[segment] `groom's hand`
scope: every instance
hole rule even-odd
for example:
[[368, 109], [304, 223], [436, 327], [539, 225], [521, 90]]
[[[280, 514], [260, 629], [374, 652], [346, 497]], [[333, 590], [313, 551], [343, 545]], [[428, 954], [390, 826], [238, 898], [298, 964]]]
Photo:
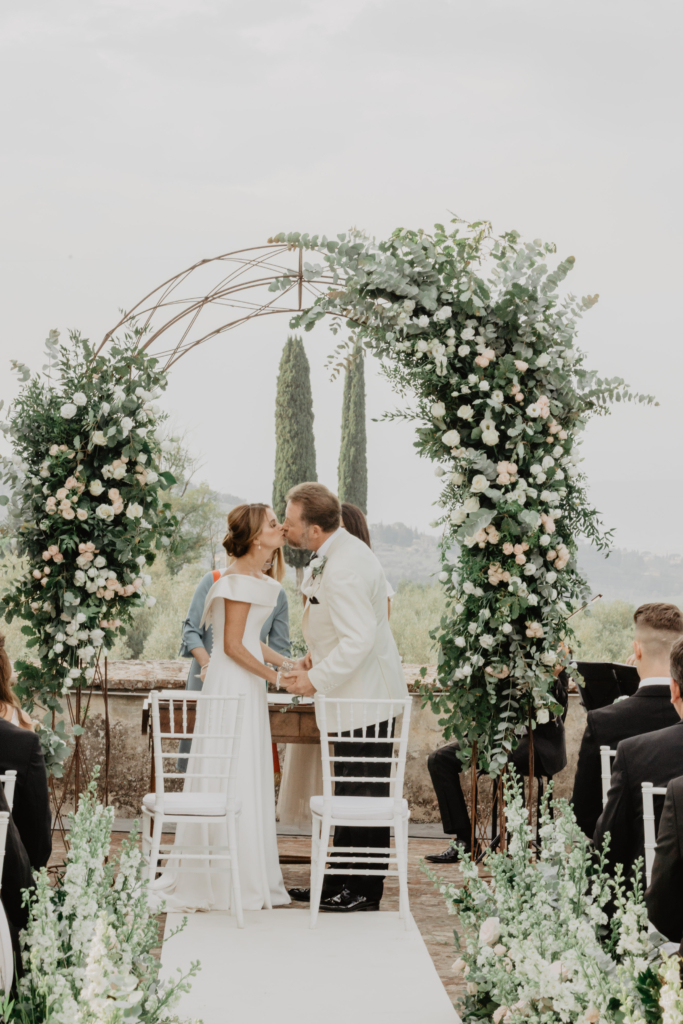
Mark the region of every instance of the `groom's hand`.
[[315, 695], [316, 691], [308, 676], [308, 671], [292, 671], [283, 676], [284, 686], [289, 693], [304, 696], [311, 697]]
[[311, 655], [309, 651], [302, 657], [297, 660], [295, 664], [297, 672], [299, 670], [307, 671], [312, 668], [312, 660]]

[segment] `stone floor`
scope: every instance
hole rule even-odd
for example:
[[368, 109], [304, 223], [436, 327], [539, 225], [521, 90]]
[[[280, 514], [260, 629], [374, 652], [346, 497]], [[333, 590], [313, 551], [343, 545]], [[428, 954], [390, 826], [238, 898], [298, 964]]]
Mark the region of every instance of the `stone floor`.
[[[457, 919], [448, 913], [443, 897], [420, 868], [420, 862], [427, 854], [440, 852], [447, 844], [443, 838], [410, 838], [409, 843], [409, 873], [408, 880], [411, 911], [443, 984], [452, 1000], [456, 1002], [462, 991], [462, 984], [451, 972], [451, 966], [456, 957], [453, 934]], [[278, 842], [286, 887], [308, 886], [310, 869], [309, 864], [291, 862], [310, 858], [310, 837], [278, 836]], [[398, 886], [396, 878], [389, 878], [385, 884], [385, 896], [382, 902], [382, 911], [394, 911], [398, 909]], [[459, 881], [461, 876], [457, 864], [438, 867], [438, 875], [446, 881]], [[63, 861], [64, 847], [57, 833], [50, 865], [55, 866]], [[117, 832], [112, 835], [112, 854], [117, 852], [126, 833]], [[282, 912], [307, 912], [308, 904], [295, 904], [282, 908]], [[163, 933], [164, 915], [159, 922]]]

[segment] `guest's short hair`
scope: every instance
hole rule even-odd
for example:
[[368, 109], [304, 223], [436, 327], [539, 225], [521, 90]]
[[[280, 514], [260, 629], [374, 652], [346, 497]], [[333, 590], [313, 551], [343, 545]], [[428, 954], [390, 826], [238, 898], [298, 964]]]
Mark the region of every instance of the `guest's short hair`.
[[326, 533], [332, 532], [339, 528], [341, 519], [341, 507], [338, 498], [325, 485], [315, 482], [305, 482], [291, 488], [286, 497], [286, 502], [291, 502], [299, 506], [302, 518], [306, 524], [319, 526], [322, 531]]
[[675, 641], [671, 649], [670, 656], [670, 673], [673, 680], [678, 684], [679, 688], [683, 691], [683, 636]]
[[346, 531], [365, 543], [371, 549], [371, 540], [366, 516], [358, 506], [347, 502], [342, 502], [341, 507], [342, 522]]
[[683, 615], [677, 606], [669, 603], [649, 603], [640, 606], [634, 614], [634, 620], [636, 631], [636, 637], [644, 646], [650, 655], [655, 657], [666, 656], [671, 650], [672, 646], [677, 639], [683, 635]]

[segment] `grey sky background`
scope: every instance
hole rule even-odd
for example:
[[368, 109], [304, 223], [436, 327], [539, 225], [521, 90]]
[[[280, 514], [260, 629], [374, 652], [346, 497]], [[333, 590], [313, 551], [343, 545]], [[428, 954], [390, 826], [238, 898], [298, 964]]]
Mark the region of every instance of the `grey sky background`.
[[[621, 546], [658, 552], [683, 551], [681, 460], [681, 327], [678, 313], [681, 269], [680, 4], [661, 0], [558, 3], [554, 0], [289, 0], [236, 3], [229, 0], [10, 0], [0, 10], [0, 102], [2, 106], [0, 296], [0, 397], [10, 400], [17, 387], [8, 367], [13, 356], [37, 366], [47, 330], [75, 328], [95, 340], [154, 285], [199, 259], [264, 242], [274, 231], [295, 230], [336, 234], [355, 224], [380, 238], [397, 226], [428, 227], [453, 213], [558, 243], [558, 254], [578, 259], [568, 285], [578, 294], [600, 292], [600, 302], [584, 319], [580, 338], [594, 368], [658, 396], [660, 408], [618, 407], [610, 418], [593, 422], [582, 450], [594, 497]], [[164, 405], [206, 461], [202, 474], [216, 489], [268, 501], [273, 479], [275, 381], [288, 321], [283, 317], [256, 322], [205, 345], [176, 366]], [[369, 423], [370, 519], [427, 527], [438, 490], [431, 466], [414, 456], [409, 425]], [[330, 382], [323, 364], [334, 342], [320, 326], [305, 339], [312, 366], [319, 478], [335, 488], [342, 385]], [[369, 417], [395, 406], [394, 397], [372, 359], [367, 364]]]

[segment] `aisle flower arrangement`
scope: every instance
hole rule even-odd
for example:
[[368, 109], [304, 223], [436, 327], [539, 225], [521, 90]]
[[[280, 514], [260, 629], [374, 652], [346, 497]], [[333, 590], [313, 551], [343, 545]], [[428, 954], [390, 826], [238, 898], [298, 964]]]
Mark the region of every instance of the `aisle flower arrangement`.
[[[416, 449], [432, 460], [443, 485], [436, 525], [443, 527], [441, 582], [448, 593], [448, 610], [434, 636], [439, 644], [438, 693], [424, 688], [449, 735], [460, 740], [463, 763], [470, 764], [476, 743], [478, 765], [496, 775], [530, 721], [544, 722], [559, 709], [551, 692], [559, 645], [572, 633], [566, 619], [587, 591], [576, 565], [576, 537], [582, 534], [604, 548], [608, 543], [587, 497], [580, 465], [580, 435], [591, 416], [604, 414], [612, 401], [652, 402], [650, 397], [633, 394], [620, 378], [602, 379], [585, 367], [585, 355], [576, 347], [577, 323], [598, 297], [561, 296], [558, 289], [574, 265], [573, 256], [551, 265], [556, 247], [538, 240], [523, 243], [515, 231], [493, 239], [488, 224], [465, 225], [456, 220], [450, 230], [437, 223], [434, 233], [399, 229], [380, 243], [357, 232], [331, 239], [294, 233], [276, 235], [271, 241], [313, 251], [323, 262], [303, 264], [307, 279], [332, 278], [332, 287], [290, 323], [308, 330], [328, 315], [336, 333], [345, 325], [352, 333], [336, 347], [337, 370], [360, 344], [379, 357], [403, 404], [394, 415], [417, 421]], [[271, 284], [273, 290], [292, 286], [287, 276]]]
[[159, 467], [166, 443], [159, 432], [159, 410], [156, 401], [168, 382], [155, 359], [140, 349], [137, 331], [107, 349], [107, 356], [95, 356], [87, 341], [72, 333], [69, 345], [60, 345], [57, 331], [52, 331], [46, 343], [47, 362], [41, 374], [32, 374], [26, 365], [14, 363], [23, 384], [2, 428], [14, 452], [0, 461], [0, 478], [11, 487], [11, 499], [0, 498], [8, 507], [16, 554], [26, 567], [0, 599], [0, 611], [8, 622], [16, 615], [27, 622], [22, 628], [37, 660], [17, 660], [18, 695], [29, 712], [37, 705], [46, 711], [41, 736], [49, 769], [58, 774], [67, 749], [63, 731], [52, 732], [53, 712], [61, 712], [61, 699], [73, 688], [92, 682], [99, 652], [111, 648], [134, 609], [155, 602], [146, 590], [152, 578], [146, 573], [159, 548], [169, 545], [176, 523], [160, 493], [175, 481]]
[[[648, 991], [656, 984], [663, 937], [651, 931], [639, 886], [627, 893], [621, 877], [610, 878], [575, 821], [570, 806], [564, 801], [555, 801], [555, 820], [551, 819], [546, 798], [540, 824], [541, 850], [535, 863], [530, 858], [531, 831], [520, 785], [509, 782], [505, 801], [510, 840], [508, 852], [488, 853], [483, 865], [491, 880], [480, 878], [477, 865], [465, 857], [460, 866], [466, 885], [439, 884], [452, 914], [457, 914], [464, 929], [453, 970], [465, 979], [467, 995], [459, 1010], [464, 1022], [491, 1021], [495, 1024], [560, 1021], [584, 1024], [623, 1024], [626, 1010], [633, 1014], [633, 1024], [644, 1014]], [[613, 909], [610, 919], [605, 911], [609, 903]]]
[[179, 1019], [172, 1012], [182, 993], [190, 990], [189, 979], [198, 974], [199, 961], [173, 980], [161, 981], [159, 975], [161, 964], [150, 952], [159, 945], [158, 925], [149, 908], [140, 851], [133, 832], [116, 860], [108, 860], [114, 812], [96, 802], [94, 779], [81, 799], [78, 812], [71, 816], [70, 848], [63, 873], [52, 888], [45, 868], [36, 877], [36, 889], [30, 904], [29, 923], [21, 938], [24, 971], [15, 998], [6, 993], [0, 1004], [0, 1020], [10, 1024], [113, 1024], [124, 1021], [152, 1024], [171, 1024]]

